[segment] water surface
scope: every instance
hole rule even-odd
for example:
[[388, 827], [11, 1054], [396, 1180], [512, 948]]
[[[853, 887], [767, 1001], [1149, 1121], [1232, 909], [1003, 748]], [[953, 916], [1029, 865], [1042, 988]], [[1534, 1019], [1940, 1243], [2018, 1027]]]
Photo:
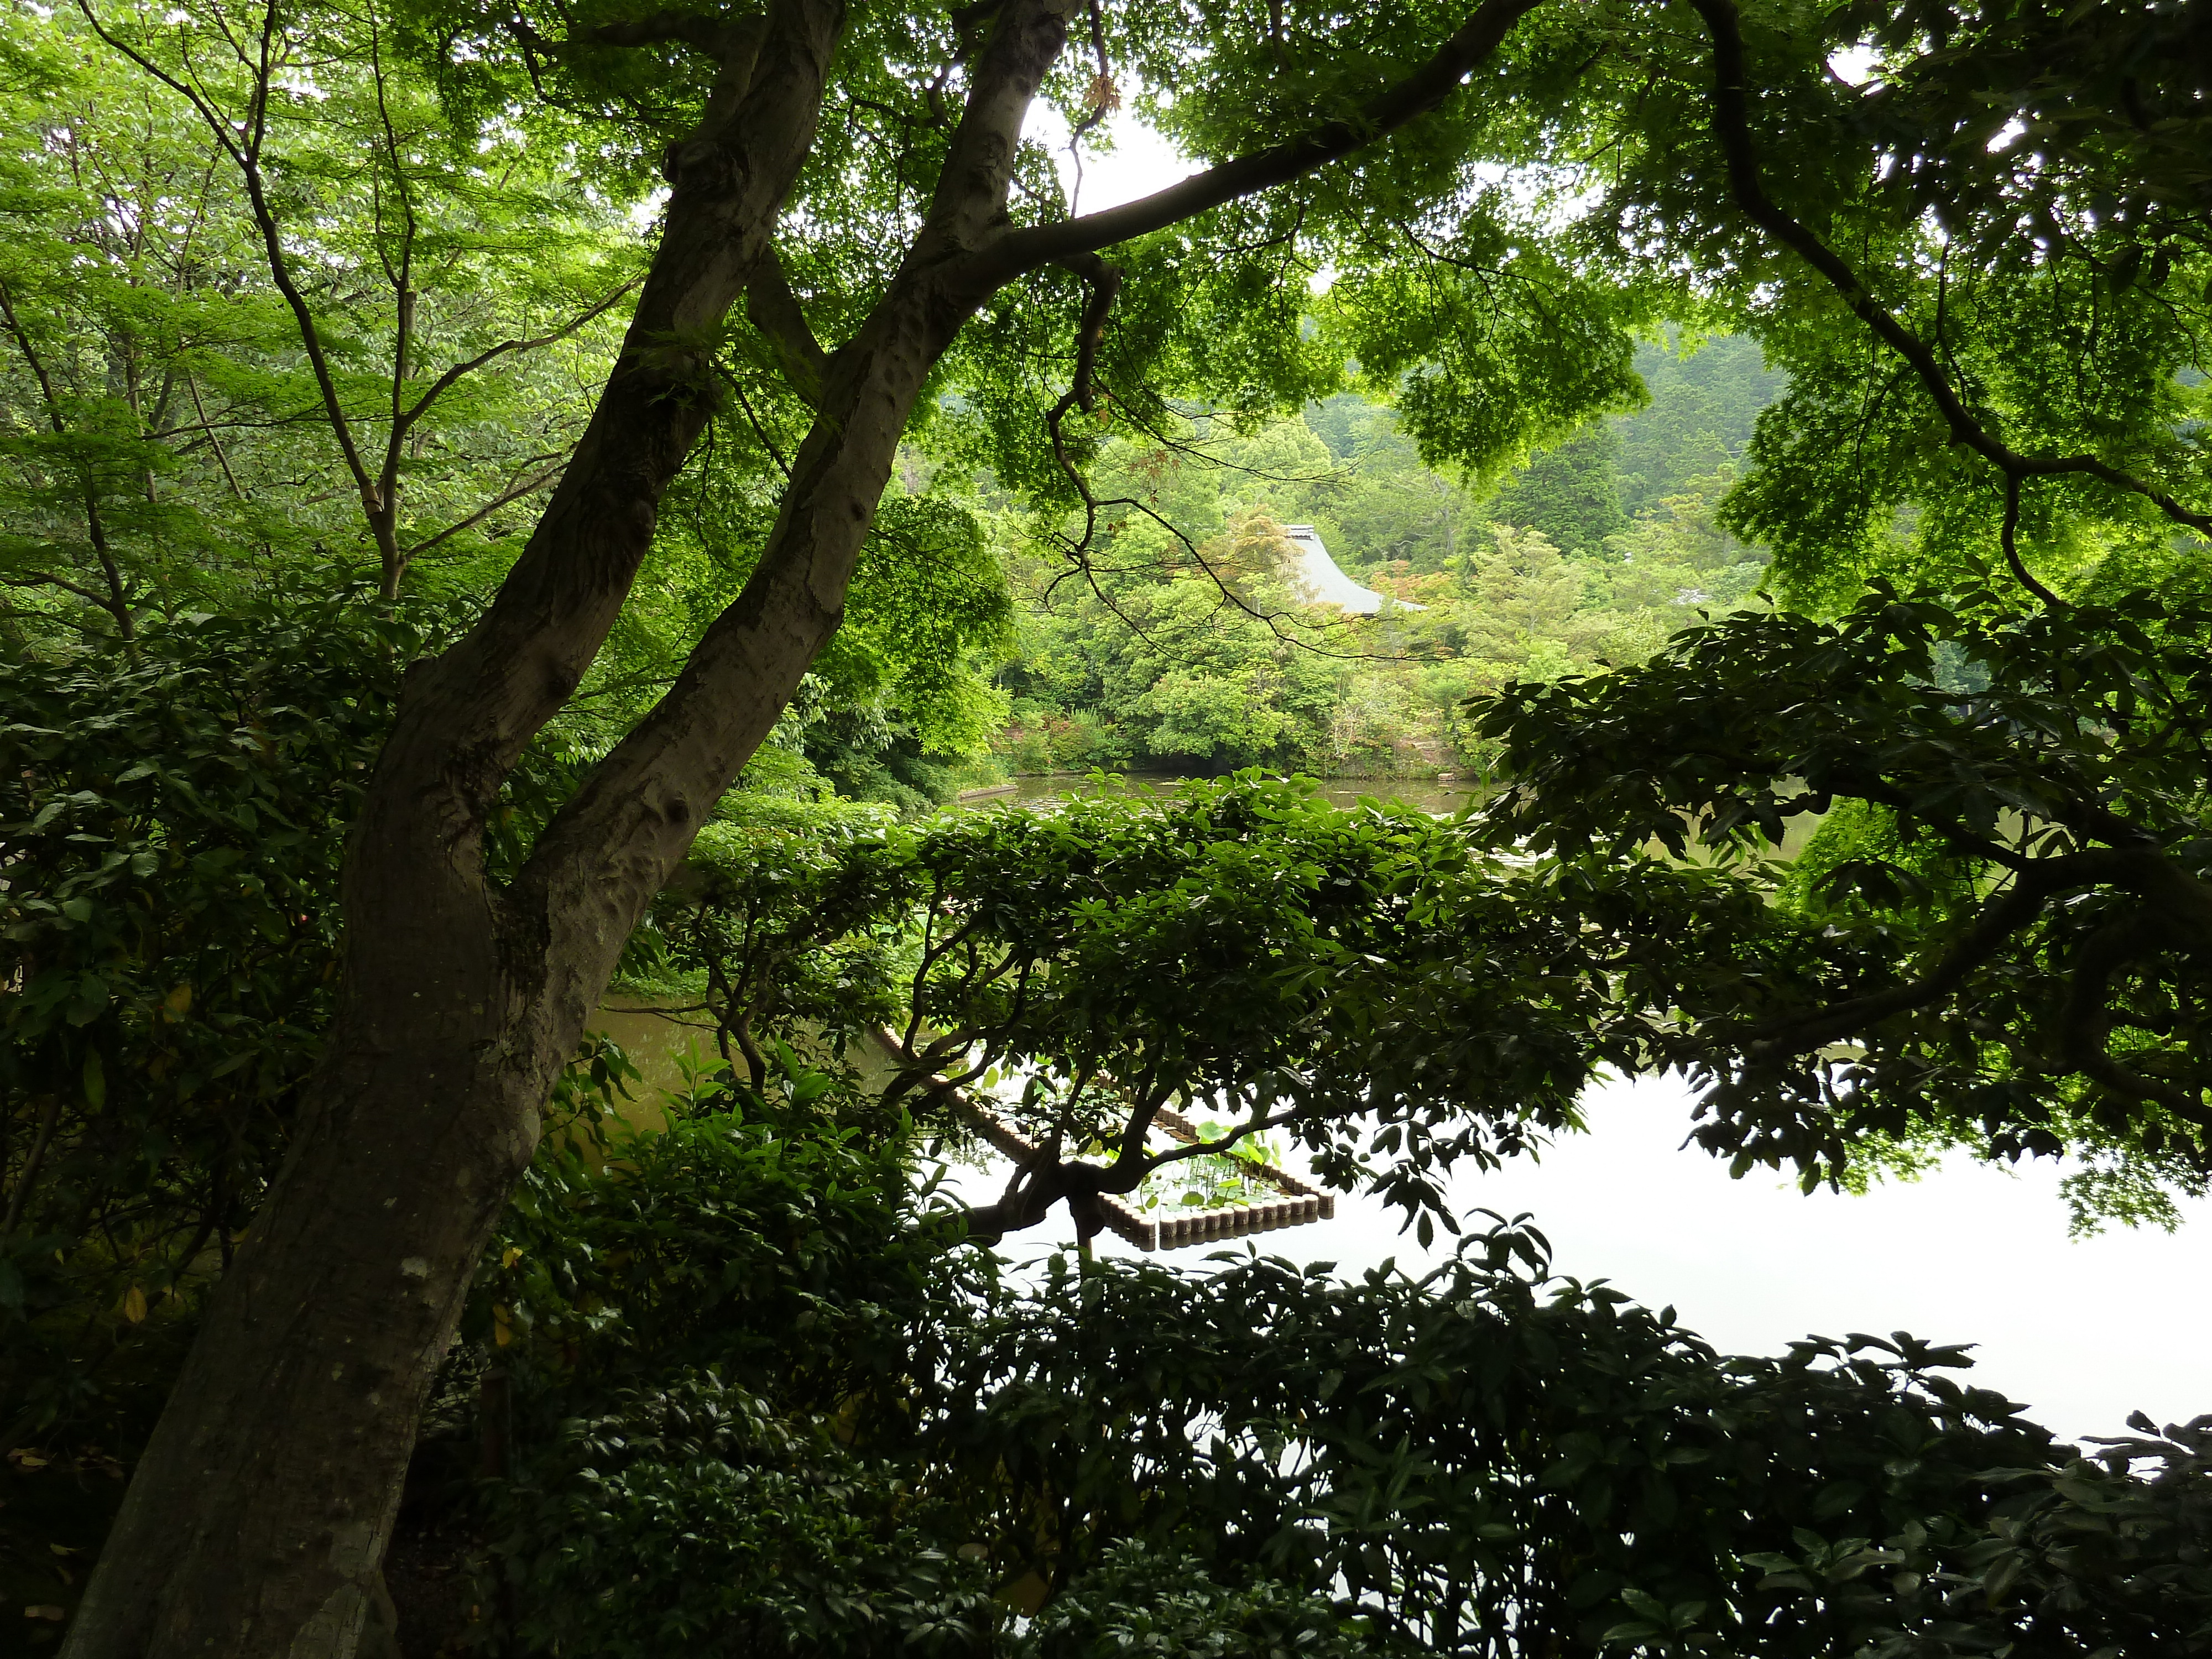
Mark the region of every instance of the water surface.
[[[1431, 779], [1327, 778], [1320, 780], [1319, 796], [1336, 806], [1352, 806], [1363, 799], [1395, 801], [1431, 813], [1457, 813], [1482, 792], [1472, 782], [1440, 782]], [[1087, 775], [1064, 774], [1026, 776], [1015, 780], [1011, 788], [963, 797], [957, 805], [965, 809], [998, 803], [1028, 804], [1097, 793], [1097, 787]], [[1126, 781], [1131, 793], [1170, 798], [1194, 780], [1167, 775], [1128, 775]]]

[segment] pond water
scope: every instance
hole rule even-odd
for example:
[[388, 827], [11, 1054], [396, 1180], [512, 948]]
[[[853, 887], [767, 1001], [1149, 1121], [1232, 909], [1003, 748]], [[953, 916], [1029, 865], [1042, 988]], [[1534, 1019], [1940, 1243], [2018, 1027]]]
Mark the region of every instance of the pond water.
[[[1327, 778], [1320, 780], [1322, 798], [1338, 806], [1352, 806], [1364, 799], [1398, 802], [1433, 813], [1457, 813], [1480, 793], [1480, 786], [1469, 782], [1441, 782], [1431, 779]], [[998, 790], [965, 794], [955, 805], [965, 810], [998, 803], [1024, 804], [1098, 793], [1097, 786], [1087, 775], [1064, 774], [1021, 777]], [[1171, 797], [1194, 780], [1176, 776], [1130, 775], [1126, 783], [1132, 793]]]
[[[1534, 1211], [1558, 1249], [1560, 1270], [1584, 1276], [1620, 1275], [1622, 1288], [1651, 1304], [1676, 1303], [1688, 1324], [1729, 1352], [1775, 1352], [1807, 1330], [1912, 1328], [1927, 1337], [1978, 1340], [1976, 1382], [2021, 1398], [2061, 1434], [2117, 1433], [2128, 1410], [2145, 1407], [2161, 1423], [2202, 1409], [2204, 1376], [2212, 1373], [2212, 1327], [2186, 1329], [2169, 1318], [2171, 1287], [2212, 1275], [2212, 1205], [2185, 1206], [2193, 1225], [2175, 1236], [2117, 1228], [2094, 1240], [2069, 1240], [2051, 1165], [2010, 1172], [1953, 1158], [1920, 1181], [1879, 1186], [1869, 1195], [1802, 1194], [1766, 1171], [1733, 1181], [1726, 1165], [1682, 1143], [1692, 1102], [1679, 1079], [1647, 1079], [1601, 1085], [1585, 1103], [1592, 1131], [1493, 1172], [1455, 1171], [1448, 1196], [1454, 1210]], [[1166, 1260], [1200, 1270], [1252, 1248], [1301, 1261], [1323, 1256], [1354, 1275], [1391, 1259], [1419, 1274], [1450, 1251], [1446, 1236], [1425, 1250], [1370, 1197], [1340, 1199], [1334, 1219], [1265, 1237], [1176, 1250]], [[711, 1065], [715, 1047], [695, 1014], [614, 1001], [595, 1023], [628, 1047], [652, 1086], [678, 1085], [685, 1049]], [[1334, 804], [1395, 798], [1433, 812], [1460, 811], [1475, 787], [1428, 780], [1332, 779], [1321, 792]], [[1020, 1272], [1042, 1273], [1041, 1259], [1071, 1242], [1064, 1210], [1036, 1230], [1008, 1237], [1000, 1251]], [[1034, 802], [1091, 792], [1086, 777], [1065, 775], [1020, 779], [1012, 789], [963, 800], [963, 808]], [[981, 1203], [1001, 1194], [1008, 1168], [995, 1158], [948, 1170], [947, 1188]], [[1132, 778], [1132, 789], [1171, 797], [1183, 780]], [[1790, 823], [1784, 853], [1799, 851], [1814, 821]], [[659, 1117], [648, 1091], [623, 1114], [640, 1122]], [[1096, 1241], [1101, 1251], [1126, 1255], [1134, 1248], [1109, 1232]], [[1932, 1271], [1930, 1263], [1978, 1261], [1972, 1273]], [[1294, 1176], [1307, 1172], [1294, 1152], [1284, 1163]]]
[[[1442, 781], [1432, 779], [1322, 778], [1318, 794], [1334, 805], [1349, 808], [1364, 799], [1399, 803], [1435, 814], [1457, 814], [1481, 798], [1484, 786], [1473, 782]], [[963, 795], [953, 805], [957, 810], [973, 810], [996, 805], [1028, 805], [1098, 793], [1098, 786], [1087, 775], [1065, 774], [1021, 777], [1009, 785]], [[1776, 850], [1784, 859], [1795, 860], [1823, 821], [1814, 814], [1801, 814], [1785, 820], [1784, 838]], [[1131, 775], [1125, 780], [1131, 793], [1170, 798], [1194, 780], [1175, 776]]]

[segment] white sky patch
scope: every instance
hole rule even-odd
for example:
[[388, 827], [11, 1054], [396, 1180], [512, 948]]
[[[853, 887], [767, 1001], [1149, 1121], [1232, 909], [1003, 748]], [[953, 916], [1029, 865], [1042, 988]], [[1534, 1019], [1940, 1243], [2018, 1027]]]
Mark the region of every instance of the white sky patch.
[[630, 206], [628, 216], [633, 228], [640, 232], [648, 231], [658, 223], [671, 194], [670, 189], [665, 185], [656, 187], [645, 197]]
[[273, 85], [294, 95], [311, 101], [320, 102], [327, 100], [329, 94], [316, 82], [311, 70], [304, 68], [292, 68], [279, 71], [271, 77]]
[[1992, 154], [2000, 153], [2008, 148], [2026, 134], [2027, 129], [2023, 120], [2015, 115], [1986, 141], [1985, 149]]
[[[1164, 190], [1201, 171], [1204, 164], [1184, 155], [1164, 136], [1125, 106], [1085, 137], [1079, 178], [1067, 150], [1068, 125], [1057, 111], [1040, 101], [1032, 105], [1023, 136], [1051, 149], [1075, 214], [1090, 214], [1116, 207]], [[1468, 169], [1473, 183], [1498, 191], [1515, 207], [1549, 229], [1563, 228], [1596, 193], [1595, 186], [1580, 193], [1560, 188], [1565, 173], [1485, 162]], [[1309, 289], [1316, 295], [1328, 292], [1340, 274], [1334, 264], [1325, 263], [1308, 277]], [[1115, 145], [1109, 152], [1095, 149], [1091, 144], [1103, 136]]]
[[1840, 49], [1830, 55], [1827, 60], [1828, 68], [1841, 80], [1852, 87], [1863, 86], [1873, 79], [1879, 61], [1878, 52], [1871, 45], [1862, 43]]
[[[1067, 152], [1068, 126], [1058, 112], [1040, 100], [1032, 105], [1023, 136], [1052, 150], [1064, 187], [1075, 196], [1071, 210], [1086, 214], [1122, 205], [1173, 185], [1200, 170], [1200, 164], [1183, 155], [1164, 137], [1126, 108], [1111, 115], [1104, 124], [1085, 137], [1079, 194], [1077, 173]], [[1115, 146], [1109, 152], [1094, 148], [1102, 137]]]

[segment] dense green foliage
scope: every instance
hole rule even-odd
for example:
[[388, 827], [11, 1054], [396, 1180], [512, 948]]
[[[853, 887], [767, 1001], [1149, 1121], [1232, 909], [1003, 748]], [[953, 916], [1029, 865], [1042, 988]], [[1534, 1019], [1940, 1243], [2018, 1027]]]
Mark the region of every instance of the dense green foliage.
[[[1171, 446], [1131, 439], [1108, 450], [1092, 475], [1098, 493], [1139, 503], [1108, 518], [1101, 556], [1081, 584], [1048, 562], [1014, 561], [1031, 609], [1000, 681], [1012, 696], [1011, 722], [998, 746], [1006, 764], [1028, 773], [1123, 765], [1211, 773], [1258, 764], [1338, 775], [1401, 775], [1482, 765], [1489, 750], [1459, 710], [1463, 698], [1505, 683], [1639, 660], [1700, 610], [1734, 610], [1765, 577], [1764, 556], [1718, 526], [1715, 514], [1774, 383], [1747, 338], [1712, 341], [1685, 357], [1646, 345], [1635, 365], [1654, 392], [1649, 407], [1573, 436], [1506, 477], [1494, 491], [1431, 469], [1389, 409], [1347, 392], [1247, 436], [1219, 423]], [[1413, 606], [1367, 623], [1314, 603], [1276, 526], [1310, 523], [1346, 574]]]
[[[1738, 1164], [1794, 1162], [1810, 1182], [1883, 1145], [1962, 1142], [2002, 1159], [2070, 1152], [2088, 1160], [2071, 1183], [2083, 1211], [2173, 1217], [2166, 1190], [2202, 1194], [2212, 1161], [2201, 1016], [2206, 657], [2203, 606], [2180, 593], [2023, 616], [1984, 592], [1906, 599], [1881, 586], [1832, 625], [1795, 618], [1739, 619], [1683, 635], [1647, 667], [1597, 680], [1515, 690], [1485, 716], [1516, 775], [1490, 818], [1534, 853], [1607, 871], [1655, 846], [1680, 854], [1690, 835], [1770, 901], [1726, 976], [1680, 983], [1680, 1003], [1700, 1019], [1668, 1056], [1712, 1075], [1698, 1139]], [[1789, 872], [1757, 862], [1789, 816], [1849, 802]]]
[[1164, 807], [1121, 796], [1073, 802], [1048, 815], [1006, 810], [824, 831], [817, 815], [705, 831], [702, 878], [665, 902], [659, 923], [672, 965], [705, 975], [708, 1004], [732, 1043], [758, 1059], [771, 1041], [845, 1040], [888, 1016], [902, 1027], [905, 1070], [885, 1091], [894, 1104], [941, 1066], [966, 1079], [1003, 1068], [1028, 1079], [1010, 1109], [1042, 1138], [1114, 1153], [1103, 1190], [1125, 1191], [1152, 1170], [1217, 1144], [1144, 1154], [1144, 1133], [1162, 1107], [1218, 1115], [1239, 1136], [1279, 1132], [1304, 1142], [1316, 1170], [1346, 1189], [1367, 1183], [1413, 1210], [1436, 1204], [1434, 1175], [1462, 1157], [1484, 1164], [1522, 1149], [1530, 1135], [1576, 1125], [1576, 1097], [1601, 1064], [1635, 1066], [1646, 1059], [1645, 999], [1672, 982], [1620, 969], [1637, 928], [1657, 917], [1700, 914], [1664, 957], [1677, 971], [1759, 927], [1759, 901], [1716, 872], [1650, 863], [1611, 876], [1563, 867], [1533, 873], [1449, 823], [1403, 807], [1334, 809], [1304, 786], [1245, 778], [1190, 788]]
[[[0, 88], [10, 137], [0, 161], [0, 580], [11, 594], [0, 622], [13, 659], [31, 665], [94, 640], [124, 647], [151, 621], [343, 586], [366, 604], [379, 584], [468, 616], [495, 586], [588, 416], [643, 264], [635, 181], [586, 176], [562, 158], [583, 130], [554, 114], [528, 127], [493, 109], [465, 122], [393, 19], [343, 6], [287, 8], [265, 71], [233, 49], [258, 27], [204, 11], [177, 32], [155, 11], [100, 12], [99, 26], [143, 61], [110, 47], [77, 11], [11, 8], [0, 21]], [[789, 787], [842, 787], [918, 805], [950, 792], [950, 763], [981, 751], [1001, 710], [982, 673], [1007, 632], [1006, 583], [963, 489], [927, 489], [921, 474], [884, 507], [843, 629], [759, 769]], [[702, 629], [741, 587], [775, 507], [760, 440], [737, 409], [671, 501], [653, 568], [551, 746], [587, 760], [605, 750], [664, 688]], [[195, 87], [206, 112], [245, 111], [266, 78], [251, 183], [224, 148], [228, 140], [163, 74]]]
[[[1116, 799], [1073, 801], [1052, 815], [990, 811], [919, 827], [801, 815], [707, 832], [698, 879], [663, 904], [666, 962], [707, 977], [708, 1006], [762, 1076], [764, 1034], [854, 1033], [901, 1012], [916, 1067], [1021, 1068], [1039, 1132], [1110, 1150], [1160, 1106], [1224, 1111], [1251, 1133], [1287, 1132], [1341, 1185], [1359, 1177], [1418, 1207], [1431, 1162], [1515, 1151], [1525, 1130], [1573, 1126], [1575, 1097], [1596, 1067], [1683, 1070], [1706, 1083], [1698, 1139], [1737, 1167], [1790, 1165], [1810, 1186], [1961, 1145], [1990, 1158], [2073, 1155], [2075, 1220], [2174, 1218], [2173, 1194], [2202, 1194], [2212, 1163], [2191, 931], [2202, 888], [2203, 630], [2182, 600], [2024, 617], [1984, 592], [1906, 601], [1883, 589], [1832, 625], [1748, 615], [1682, 635], [1644, 667], [1510, 690], [1481, 717], [1511, 780], [1474, 822], [1458, 828], [1401, 808], [1334, 811], [1293, 785], [1191, 786], [1156, 811]], [[1829, 815], [1794, 867], [1773, 858], [1792, 817]]]
[[[472, 1325], [515, 1389], [512, 1471], [443, 1514], [473, 1513], [474, 1607], [521, 1652], [1083, 1656], [1591, 1652], [1867, 1655], [2204, 1651], [2212, 1589], [2198, 1559], [2208, 1526], [2206, 1446], [2198, 1429], [2118, 1444], [2105, 1461], [2075, 1459], [1995, 1396], [1951, 1379], [1963, 1356], [1905, 1337], [1807, 1340], [1781, 1360], [1729, 1360], [1607, 1287], [1550, 1278], [1540, 1234], [1499, 1223], [1419, 1283], [1387, 1270], [1355, 1282], [1255, 1256], [1193, 1275], [1140, 1262], [1055, 1259], [1032, 1289], [1003, 1279], [908, 1194], [896, 1152], [815, 1126], [793, 1102], [827, 1081], [788, 1071], [769, 1088], [697, 1097], [665, 1134], [629, 1139], [598, 1174], [571, 1153], [540, 1161], [481, 1280]], [[422, 1480], [416, 1527], [436, 1525], [435, 1482]], [[470, 1449], [429, 1444], [418, 1474]]]
[[[1860, 994], [1909, 936], [1848, 922], [1873, 860], [1824, 884], [1750, 860], [1650, 857], [1689, 780], [1639, 770], [1654, 805], [1609, 786], [1531, 862], [1519, 796], [1467, 824], [1380, 807], [1332, 811], [1304, 788], [1251, 779], [1189, 790], [1170, 806], [1116, 798], [902, 824], [886, 813], [733, 799], [638, 951], [661, 973], [704, 973], [708, 1001], [751, 1074], [677, 1102], [670, 1130], [601, 1153], [556, 1135], [486, 1263], [467, 1368], [497, 1355], [514, 1379], [516, 1469], [471, 1510], [428, 1447], [416, 1511], [513, 1587], [475, 1595], [523, 1644], [649, 1652], [679, 1638], [744, 1650], [966, 1651], [1005, 1620], [1000, 1595], [1058, 1596], [1027, 1635], [1052, 1652], [1109, 1651], [1130, 1619], [1177, 1621], [1199, 1647], [1304, 1628], [1315, 1642], [1495, 1644], [1523, 1618], [1578, 1640], [1797, 1654], [1951, 1631], [1960, 1653], [2019, 1624], [2140, 1644], [2146, 1595], [2192, 1610], [2200, 1454], [2176, 1441], [2162, 1484], [2075, 1466], [1989, 1398], [1946, 1393], [1924, 1352], [1829, 1371], [1830, 1349], [1727, 1369], [1690, 1340], [1595, 1291], [1548, 1291], [1478, 1255], [1429, 1284], [1347, 1286], [1266, 1263], [1203, 1280], [1097, 1265], [1028, 1295], [992, 1285], [953, 1218], [912, 1213], [902, 1104], [946, 1133], [921, 1073], [947, 1063], [1024, 1069], [1034, 1079], [1007, 1110], [1067, 1147], [1109, 1152], [1098, 1191], [1164, 1166], [1109, 1154], [1170, 1101], [1304, 1139], [1319, 1170], [1424, 1206], [1437, 1169], [1567, 1126], [1590, 1066], [1717, 1063], [1749, 981], [1785, 999]], [[1774, 774], [1823, 779], [1801, 746], [1985, 711], [1939, 751], [1954, 778], [1980, 729], [2005, 802], [2075, 787], [2086, 763], [2153, 790], [2172, 744], [2129, 756], [2118, 725], [2052, 746], [2032, 776], [2007, 734], [2029, 719], [2039, 665], [2086, 661], [2053, 623], [1964, 624], [1892, 603], [1799, 647], [1808, 665], [1863, 688], [1858, 709], [1820, 683], [1789, 703], [1771, 655], [1735, 669], [1783, 734], [1814, 720]], [[1973, 1116], [1982, 1096], [1924, 1089], [1904, 1130], [1734, 1073], [1715, 1097], [1730, 1146], [1826, 1173], [1891, 1133], [1999, 1143]], [[1548, 698], [1606, 698], [1577, 749], [1547, 741], [1525, 789], [1636, 741], [1637, 696], [1669, 710], [1667, 675], [1714, 676], [1769, 629], [1741, 621], [1608, 680], [1525, 694], [1504, 741], [1526, 742]], [[84, 1419], [41, 1437], [65, 1457], [15, 1478], [16, 1512], [49, 1528], [88, 1480], [87, 1542], [110, 1496]], [[887, 1096], [795, 1066], [787, 1042], [837, 1045], [884, 1014], [908, 1016], [915, 1059]], [[2087, 1109], [2039, 1123], [2061, 1145], [2112, 1152], [2136, 1186], [2202, 1165], [2192, 1139], [2150, 1140]], [[155, 1387], [173, 1352], [124, 1310], [104, 1350], [109, 1372]], [[2196, 648], [2147, 639], [2104, 672], [2136, 686], [2191, 672]], [[1982, 673], [1972, 698], [1927, 690], [1933, 629]], [[1784, 794], [1698, 822], [1709, 850], [1799, 804]], [[2120, 1516], [2112, 1553], [2087, 1558], [2069, 1541], [2085, 1513]], [[271, 962], [309, 983], [328, 946]], [[1603, 860], [1581, 855], [1577, 835], [1620, 842]], [[1189, 1588], [1181, 1601], [1143, 1591], [1153, 1575]], [[2157, 1612], [2160, 1638], [2203, 1614]], [[1868, 670], [1893, 658], [1906, 696]]]
[[0, 1134], [7, 1180], [0, 1214], [0, 1452], [42, 1445], [72, 1468], [38, 1483], [37, 1493], [58, 1497], [66, 1477], [90, 1484], [80, 1515], [18, 1496], [0, 1511], [0, 1573], [19, 1601], [49, 1601], [55, 1545], [96, 1546], [112, 1494], [100, 1469], [137, 1455], [189, 1332], [198, 1292], [229, 1256], [277, 1162], [336, 988], [336, 890], [347, 820], [382, 737], [401, 665], [422, 647], [422, 634], [398, 620], [375, 622], [343, 600], [275, 616], [192, 617], [143, 629], [135, 663], [94, 653], [12, 667], [0, 681], [0, 835], [7, 847], [0, 913]]
[[[2208, 1650], [2203, 1425], [2081, 1461], [1941, 1375], [1949, 1351], [1854, 1340], [1734, 1364], [1601, 1289], [1548, 1281], [1532, 1234], [1503, 1227], [1423, 1285], [1242, 1263], [1202, 1280], [1093, 1261], [1017, 1292], [908, 1194], [916, 1135], [945, 1133], [933, 1069], [1023, 1079], [1007, 1109], [1048, 1149], [975, 1224], [1007, 1232], [1265, 1134], [1299, 1141], [1321, 1175], [1439, 1221], [1437, 1174], [1567, 1129], [1597, 1067], [1692, 1073], [1709, 1149], [1822, 1182], [1957, 1146], [1992, 1158], [2073, 1155], [2081, 1216], [2165, 1219], [2212, 1171], [2202, 969], [2212, 911], [2204, 752], [2207, 261], [2203, 20], [2190, 7], [1732, 5], [1536, 7], [1461, 93], [1387, 142], [1110, 249], [1111, 264], [1045, 261], [995, 290], [933, 368], [830, 644], [629, 954], [637, 980], [698, 994], [732, 1064], [650, 1139], [553, 1138], [490, 1257], [446, 1407], [502, 1356], [516, 1388], [516, 1462], [476, 1494], [417, 1493], [492, 1574], [478, 1626], [537, 1651], [1532, 1652], [2187, 1654]], [[666, 205], [657, 184], [719, 72], [640, 4], [10, 8], [0, 27], [0, 584], [5, 583], [0, 899], [0, 1572], [27, 1606], [64, 1612], [210, 1283], [276, 1164], [341, 979], [335, 900], [343, 839], [407, 659], [478, 612], [573, 455]], [[657, 703], [793, 512], [793, 457], [825, 436], [790, 337], [743, 307], [704, 331], [706, 431], [668, 492], [613, 630], [484, 827], [494, 889], [565, 793]], [[1462, 18], [1420, 3], [1186, 7], [1106, 4], [1042, 94], [1069, 125], [1129, 100], [1194, 157], [1217, 161], [1368, 108]], [[801, 333], [850, 353], [933, 200], [990, 13], [856, 6], [775, 244]], [[1466, 824], [1242, 779], [1152, 811], [1127, 800], [915, 825], [814, 799], [826, 789], [921, 807], [1001, 732], [1012, 765], [1498, 771], [1505, 791]], [[1407, 604], [1349, 623], [1297, 591], [1284, 523], [1314, 523], [1352, 574]], [[1033, 229], [1067, 216], [1054, 155], [1024, 140], [1006, 218]], [[902, 1039], [888, 1089], [827, 1073], [879, 1020]], [[1788, 817], [1828, 816], [1797, 868], [1769, 861]], [[1230, 1120], [1171, 1148], [1151, 1133], [1170, 1105]]]
[[[0, 395], [9, 413], [0, 453], [0, 577], [13, 591], [20, 643], [58, 627], [129, 634], [140, 613], [172, 616], [334, 562], [371, 581], [395, 581], [404, 567], [434, 593], [480, 591], [580, 430], [613, 338], [605, 305], [637, 271], [637, 243], [615, 211], [521, 128], [453, 133], [423, 77], [407, 72], [374, 15], [335, 6], [300, 9], [276, 67], [282, 84], [260, 111], [259, 167], [251, 186], [187, 100], [102, 46], [77, 10], [9, 8], [0, 65], [9, 138], [0, 161]], [[165, 22], [118, 8], [106, 26], [138, 35], [156, 66], [195, 80], [210, 107], [246, 104], [248, 70], [207, 12]], [[258, 186], [283, 236], [287, 278], [313, 320], [319, 374], [270, 268], [251, 194]], [[394, 511], [365, 519], [361, 496], [388, 487]], [[350, 446], [366, 467], [362, 489], [340, 488]]]

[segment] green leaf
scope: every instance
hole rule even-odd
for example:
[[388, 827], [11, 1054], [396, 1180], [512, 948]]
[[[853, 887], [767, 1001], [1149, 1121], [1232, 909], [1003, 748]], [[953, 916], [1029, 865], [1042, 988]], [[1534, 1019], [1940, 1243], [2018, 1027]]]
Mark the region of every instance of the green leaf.
[[1668, 1616], [1665, 1604], [1648, 1592], [1637, 1588], [1627, 1588], [1621, 1592], [1620, 1600], [1631, 1609], [1663, 1628], [1668, 1625]]

